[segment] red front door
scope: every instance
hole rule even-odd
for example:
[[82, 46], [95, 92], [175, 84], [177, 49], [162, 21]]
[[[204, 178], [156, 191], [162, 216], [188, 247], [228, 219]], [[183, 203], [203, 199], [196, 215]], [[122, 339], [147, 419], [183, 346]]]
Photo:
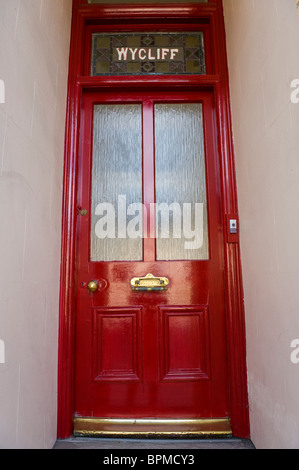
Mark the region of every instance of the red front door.
[[157, 92], [140, 92], [87, 93], [83, 96], [79, 165], [77, 241], [77, 284], [75, 416], [99, 418], [225, 418], [229, 416], [224, 294], [223, 234], [213, 100], [212, 92]]

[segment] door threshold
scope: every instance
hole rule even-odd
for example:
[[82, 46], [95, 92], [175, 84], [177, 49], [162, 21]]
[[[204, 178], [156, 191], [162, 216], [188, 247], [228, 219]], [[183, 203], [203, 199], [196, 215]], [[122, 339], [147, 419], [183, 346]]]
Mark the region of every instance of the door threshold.
[[74, 418], [74, 437], [125, 438], [170, 438], [174, 439], [191, 438], [232, 438], [232, 432], [230, 420], [226, 418], [222, 419], [118, 419], [96, 418]]

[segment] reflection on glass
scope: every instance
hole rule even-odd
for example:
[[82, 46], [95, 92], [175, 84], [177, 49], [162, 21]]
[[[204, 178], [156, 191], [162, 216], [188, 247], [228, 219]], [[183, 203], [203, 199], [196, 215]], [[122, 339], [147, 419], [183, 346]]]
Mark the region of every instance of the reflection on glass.
[[[95, 105], [94, 111], [93, 154], [92, 179], [92, 208], [90, 255], [91, 261], [138, 261], [143, 259], [142, 226], [142, 210], [139, 211], [142, 200], [142, 110], [141, 105]], [[131, 236], [126, 232], [131, 229]]]
[[157, 260], [205, 260], [209, 258], [206, 183], [205, 172], [205, 161], [202, 105], [198, 103], [186, 104], [155, 104], [155, 161], [157, 225], [156, 256]]

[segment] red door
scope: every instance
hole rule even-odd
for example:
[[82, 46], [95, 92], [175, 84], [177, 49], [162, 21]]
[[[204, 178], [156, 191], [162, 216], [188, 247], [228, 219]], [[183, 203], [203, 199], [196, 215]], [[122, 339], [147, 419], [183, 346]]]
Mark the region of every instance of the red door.
[[224, 296], [223, 233], [213, 101], [212, 92], [158, 92], [86, 93], [83, 98], [80, 147], [78, 197], [76, 359], [75, 417], [128, 419], [132, 418], [175, 419], [229, 418]]

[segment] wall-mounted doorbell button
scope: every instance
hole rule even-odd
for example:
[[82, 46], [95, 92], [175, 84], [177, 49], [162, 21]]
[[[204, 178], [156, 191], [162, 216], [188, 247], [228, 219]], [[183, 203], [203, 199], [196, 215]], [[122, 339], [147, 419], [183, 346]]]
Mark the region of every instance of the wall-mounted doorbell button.
[[237, 221], [236, 219], [231, 219], [229, 225], [230, 230], [230, 234], [237, 234], [238, 230], [238, 226]]

